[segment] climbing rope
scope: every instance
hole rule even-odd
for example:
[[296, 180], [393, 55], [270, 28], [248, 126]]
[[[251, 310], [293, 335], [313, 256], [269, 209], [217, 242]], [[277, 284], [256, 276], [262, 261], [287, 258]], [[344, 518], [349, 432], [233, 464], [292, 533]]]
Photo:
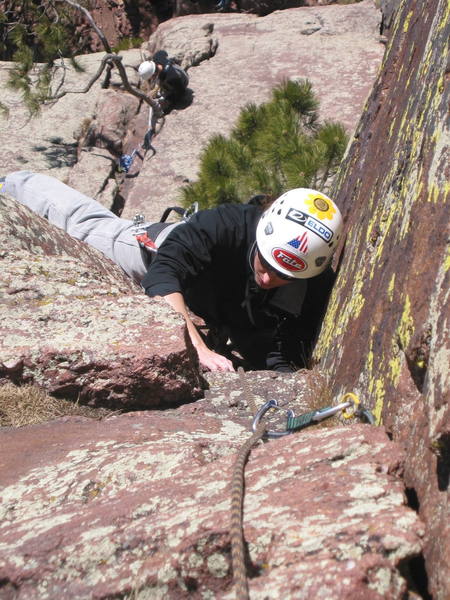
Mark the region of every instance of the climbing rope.
[[362, 406], [358, 397], [352, 393], [345, 394], [338, 405], [312, 411], [296, 417], [291, 409], [287, 411], [286, 431], [268, 431], [264, 416], [270, 408], [279, 408], [276, 400], [270, 400], [258, 409], [254, 397], [251, 392], [243, 369], [239, 366], [238, 373], [246, 402], [254, 417], [252, 425], [253, 434], [239, 449], [233, 470], [231, 486], [231, 504], [230, 531], [232, 566], [236, 600], [249, 600], [249, 592], [247, 576], [245, 545], [243, 527], [243, 507], [245, 487], [245, 466], [247, 462], [252, 448], [262, 439], [275, 438], [291, 434], [312, 424], [341, 412], [345, 418], [359, 417], [363, 421], [372, 424], [376, 423], [373, 414], [367, 409]]
[[257, 429], [245, 444], [240, 448], [234, 465], [231, 488], [231, 512], [230, 527], [231, 549], [234, 583], [235, 581], [236, 600], [249, 600], [249, 595], [245, 554], [245, 550], [243, 528], [243, 504], [245, 484], [244, 479], [245, 466], [252, 448], [263, 436], [265, 432], [265, 422], [261, 421]]
[[[261, 420], [253, 434], [244, 444], [239, 450], [233, 471], [231, 489], [231, 512], [230, 527], [231, 549], [233, 573], [237, 600], [249, 600], [249, 594], [246, 567], [244, 539], [243, 528], [243, 504], [245, 483], [244, 478], [245, 465], [247, 461], [252, 448], [264, 435], [266, 428], [264, 420]], [[244, 393], [247, 404], [253, 414], [256, 412], [256, 403], [252, 394], [249, 389], [244, 370], [239, 366], [238, 371], [240, 380]]]
[[[149, 113], [147, 129], [142, 142], [129, 154], [122, 155], [119, 160], [119, 170], [128, 173], [132, 165], [135, 156], [142, 147], [145, 151], [152, 150], [152, 156], [157, 153], [152, 144], [152, 138], [160, 132], [164, 123], [164, 116], [158, 101], [159, 87], [155, 86], [150, 92], [150, 96], [158, 102], [156, 107], [149, 106]], [[161, 121], [159, 127], [157, 126], [159, 121]]]

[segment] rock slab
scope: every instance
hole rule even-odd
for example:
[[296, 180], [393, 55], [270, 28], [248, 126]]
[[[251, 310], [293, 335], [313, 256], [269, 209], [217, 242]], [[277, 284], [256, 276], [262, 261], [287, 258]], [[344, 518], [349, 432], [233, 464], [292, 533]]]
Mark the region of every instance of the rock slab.
[[195, 351], [187, 339], [183, 319], [171, 311], [164, 301], [151, 301], [118, 267], [96, 250], [73, 238], [6, 196], [0, 196], [0, 234], [2, 277], [0, 284], [0, 378], [18, 383], [35, 383], [54, 395], [112, 408], [147, 408], [191, 400], [201, 393], [202, 384]]
[[[136, 413], [113, 417], [101, 423], [75, 417], [15, 431], [1, 430], [2, 455], [0, 459], [1, 500], [0, 541], [0, 594], [4, 600], [47, 600], [73, 596], [79, 599], [125, 597], [176, 599], [194, 597], [234, 598], [230, 560], [230, 477], [237, 449], [251, 435], [248, 428], [227, 419], [202, 414], [201, 403], [164, 413]], [[250, 594], [252, 598], [282, 597], [288, 599], [318, 597], [378, 600], [403, 598], [411, 584], [404, 578], [410, 560], [421, 551], [422, 525], [415, 512], [406, 506], [401, 479], [403, 457], [399, 447], [388, 440], [383, 430], [365, 425], [308, 431], [259, 446], [253, 451], [246, 470], [245, 533], [251, 564]]]

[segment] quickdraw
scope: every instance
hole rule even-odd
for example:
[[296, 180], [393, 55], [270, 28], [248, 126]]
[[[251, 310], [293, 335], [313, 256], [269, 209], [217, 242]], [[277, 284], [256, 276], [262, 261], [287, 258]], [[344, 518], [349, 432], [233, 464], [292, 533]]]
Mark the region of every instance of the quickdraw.
[[[361, 405], [357, 395], [348, 393], [343, 396], [343, 401], [337, 405], [324, 408], [312, 411], [296, 416], [292, 410], [287, 410], [286, 415], [286, 429], [283, 431], [266, 431], [264, 437], [270, 439], [282, 437], [296, 432], [314, 423], [319, 422], [336, 414], [342, 411], [342, 416], [347, 419], [357, 417], [366, 422], [371, 424], [375, 424], [375, 419], [372, 413]], [[268, 400], [256, 413], [253, 420], [252, 427], [253, 433], [257, 429], [260, 421], [269, 409], [279, 409], [277, 400]]]
[[118, 171], [128, 173], [132, 165], [135, 156], [141, 147], [144, 151], [152, 150], [154, 155], [156, 151], [152, 144], [152, 139], [155, 134], [156, 136], [157, 130], [156, 123], [163, 115], [158, 96], [158, 89], [154, 88], [153, 93], [158, 97], [153, 97], [156, 103], [154, 107], [150, 106], [149, 108], [148, 127], [147, 131], [144, 136], [143, 142], [129, 154], [122, 155], [119, 160]]
[[236, 595], [236, 600], [249, 600], [249, 593], [245, 553], [245, 545], [243, 527], [243, 507], [245, 483], [245, 466], [253, 447], [262, 439], [282, 437], [300, 430], [314, 423], [319, 422], [340, 412], [347, 419], [356, 417], [371, 424], [375, 424], [374, 415], [367, 409], [363, 407], [356, 394], [350, 393], [345, 394], [339, 404], [321, 409], [307, 412], [296, 417], [291, 409], [287, 411], [286, 429], [280, 432], [267, 430], [265, 416], [270, 408], [279, 409], [278, 403], [275, 399], [269, 401], [257, 410], [255, 399], [249, 387], [243, 369], [239, 366], [238, 371], [247, 404], [254, 415], [252, 426], [253, 434], [242, 446], [238, 452], [233, 471], [231, 486], [231, 509], [230, 532], [233, 576]]

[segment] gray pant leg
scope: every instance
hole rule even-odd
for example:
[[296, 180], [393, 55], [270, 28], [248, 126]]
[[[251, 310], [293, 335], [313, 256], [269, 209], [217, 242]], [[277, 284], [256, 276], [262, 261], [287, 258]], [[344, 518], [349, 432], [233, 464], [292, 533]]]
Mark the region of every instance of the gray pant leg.
[[139, 284], [147, 271], [145, 255], [133, 234], [132, 221], [120, 218], [96, 201], [84, 195], [54, 178], [26, 171], [17, 171], [6, 176], [4, 191], [39, 215], [77, 239], [81, 240], [99, 250], [118, 265]]

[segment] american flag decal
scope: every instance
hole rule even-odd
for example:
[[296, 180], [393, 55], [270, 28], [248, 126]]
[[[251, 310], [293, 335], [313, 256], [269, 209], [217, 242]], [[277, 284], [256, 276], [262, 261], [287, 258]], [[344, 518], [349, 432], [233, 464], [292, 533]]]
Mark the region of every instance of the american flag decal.
[[299, 251], [303, 253], [307, 253], [308, 251], [308, 239], [307, 232], [304, 232], [302, 236], [299, 236], [288, 242], [288, 244], [299, 250]]

